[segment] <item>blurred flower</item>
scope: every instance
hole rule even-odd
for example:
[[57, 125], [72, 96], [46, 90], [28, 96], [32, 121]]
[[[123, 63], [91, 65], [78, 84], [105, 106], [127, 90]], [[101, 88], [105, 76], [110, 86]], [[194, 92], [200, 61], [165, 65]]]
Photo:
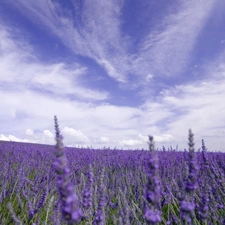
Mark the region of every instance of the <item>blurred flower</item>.
[[188, 213], [192, 213], [195, 207], [196, 206], [192, 203], [184, 201], [182, 201], [181, 206], [182, 213], [183, 212]]
[[62, 214], [63, 218], [69, 223], [67, 224], [74, 224], [79, 223], [83, 215], [83, 214], [79, 207], [79, 203], [78, 198], [75, 192], [73, 185], [70, 180], [70, 170], [67, 165], [67, 159], [64, 150], [64, 148], [58, 125], [57, 117], [55, 115], [55, 120], [56, 140], [57, 144], [56, 145], [56, 155], [57, 159], [54, 164], [56, 173], [58, 174], [58, 180], [57, 184], [60, 197], [60, 201]]
[[195, 207], [195, 203], [191, 202], [191, 200], [193, 193], [197, 188], [197, 178], [198, 166], [196, 160], [194, 149], [193, 133], [189, 129], [189, 152], [188, 156], [189, 160], [189, 169], [188, 180], [185, 187], [186, 193], [183, 200], [180, 203], [180, 210], [182, 219], [184, 223], [187, 222], [189, 223], [192, 219], [192, 217], [194, 213]]
[[[144, 217], [148, 225], [149, 224], [158, 224], [161, 220], [160, 216], [160, 212], [156, 210], [154, 210], [156, 206], [160, 201], [161, 194], [160, 191], [161, 191], [159, 178], [158, 177], [158, 167], [159, 169], [158, 162], [158, 158], [156, 154], [153, 141], [153, 137], [149, 135], [149, 139], [150, 143], [149, 142], [150, 157], [148, 161], [147, 179], [147, 183], [145, 189], [145, 199], [147, 200], [148, 204], [145, 209], [145, 213]], [[151, 209], [149, 207], [150, 205]]]
[[160, 213], [159, 211], [155, 211], [148, 209], [145, 211], [145, 218], [148, 224], [156, 224], [160, 222], [161, 220]]
[[103, 168], [100, 176], [100, 185], [98, 191], [100, 193], [100, 197], [98, 207], [96, 212], [95, 213], [95, 218], [93, 222], [93, 225], [104, 225], [105, 223], [105, 209], [104, 211], [105, 205], [105, 186], [103, 182], [104, 176], [104, 170]]
[[207, 151], [204, 141], [204, 139], [202, 139], [202, 151], [205, 152]]
[[85, 218], [88, 219], [92, 216], [92, 209], [93, 201], [92, 203], [93, 189], [93, 185], [94, 177], [93, 170], [91, 165], [90, 163], [89, 170], [87, 176], [87, 180], [86, 185], [84, 190], [83, 199], [83, 207], [85, 211]]

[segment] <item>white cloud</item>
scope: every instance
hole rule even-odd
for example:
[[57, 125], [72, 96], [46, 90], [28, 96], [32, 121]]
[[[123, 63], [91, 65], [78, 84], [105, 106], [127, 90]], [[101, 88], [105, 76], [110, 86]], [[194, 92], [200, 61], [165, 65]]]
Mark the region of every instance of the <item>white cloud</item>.
[[2, 133], [0, 136], [0, 140], [6, 141], [10, 141], [11, 140], [4, 135]]
[[78, 142], [85, 143], [89, 142], [89, 138], [85, 135], [79, 130], [73, 129], [74, 128], [65, 127], [62, 129], [62, 133], [65, 137], [65, 139], [69, 139], [75, 141], [73, 142]]
[[117, 1], [84, 1], [81, 8], [74, 2], [74, 7], [75, 13], [81, 15], [79, 20], [73, 17], [69, 10], [62, 8], [59, 3], [48, 1], [48, 4], [43, 0], [36, 2], [28, 2], [24, 0], [18, 0], [17, 3], [12, 6], [23, 12], [23, 14], [37, 23], [45, 26], [46, 30], [52, 33], [61, 39], [61, 40], [66, 46], [77, 54], [90, 57], [105, 68], [108, 73], [108, 75], [122, 82], [124, 81], [124, 68], [117, 65], [123, 65], [124, 59], [120, 56], [125, 54], [120, 46], [124, 46], [120, 32], [120, 13], [123, 5]]
[[[149, 137], [145, 135], [139, 134], [137, 135], [138, 139], [121, 140], [119, 141], [119, 145], [126, 146], [132, 146], [137, 147], [144, 146], [145, 149], [147, 149], [147, 146], [149, 142]], [[161, 135], [153, 135], [153, 139], [156, 144], [157, 146], [158, 144], [156, 143], [164, 143], [171, 142], [173, 139], [172, 135], [168, 134], [165, 134]]]
[[[7, 123], [2, 122], [2, 130], [6, 130], [11, 127], [12, 132], [22, 139], [21, 130], [26, 131], [26, 134], [33, 133], [26, 129], [28, 126], [30, 130], [46, 130], [51, 131], [54, 127], [53, 116], [57, 114], [59, 121], [59, 125], [63, 128], [64, 144], [77, 145], [77, 144], [88, 145], [95, 143], [95, 147], [102, 146], [99, 137], [102, 137], [103, 141], [105, 136], [111, 140], [106, 144], [112, 147], [117, 146], [131, 146], [135, 148], [148, 148], [147, 144], [148, 140], [147, 135], [153, 135], [157, 147], [166, 146], [175, 146], [178, 144], [181, 149], [187, 148], [187, 142], [188, 130], [190, 127], [195, 135], [196, 148], [201, 145], [201, 139], [204, 138], [209, 149], [218, 149], [222, 150], [223, 142], [225, 122], [224, 116], [225, 112], [224, 98], [225, 94], [225, 81], [208, 80], [208, 81], [192, 83], [185, 85], [176, 86], [176, 91], [172, 90], [168, 90], [162, 93], [158, 103], [148, 101], [139, 108], [114, 106], [109, 104], [105, 105], [99, 105], [66, 100], [62, 98], [53, 98], [29, 91], [19, 92], [7, 92], [0, 90], [0, 95], [5, 97], [0, 100], [2, 108], [1, 113], [1, 118], [7, 118]], [[50, 139], [42, 133], [38, 134], [34, 132], [33, 136], [28, 137], [29, 141], [41, 143], [49, 143]], [[16, 117], [18, 111], [25, 112], [29, 117], [21, 120]], [[53, 137], [51, 144], [55, 143]], [[99, 142], [94, 142], [94, 140], [99, 140]]]
[[208, 20], [214, 7], [219, 1], [217, 0], [210, 0], [206, 1], [202, 0], [196, 1], [192, 0], [190, 1], [180, 1], [178, 5], [176, 6], [177, 10], [168, 15], [165, 15], [164, 20], [156, 27], [154, 31], [151, 30], [149, 35], [145, 39], [136, 58], [133, 63], [133, 69], [138, 73], [145, 73], [145, 71], [151, 71], [153, 74], [167, 76], [176, 76], [185, 70], [188, 64], [195, 46], [197, 39]]
[[188, 129], [191, 128], [199, 144], [201, 139], [204, 138], [209, 139], [209, 145], [211, 149], [221, 149], [222, 146], [220, 146], [222, 140], [216, 144], [211, 144], [216, 142], [212, 140], [214, 139], [221, 138], [224, 131], [225, 123], [225, 106], [224, 102], [225, 90], [224, 80], [223, 82], [215, 80], [210, 80], [206, 81], [198, 82], [187, 85], [183, 85], [177, 86], [177, 94], [173, 93], [167, 93], [163, 98], [162, 103], [165, 108], [169, 108], [175, 112], [176, 112], [176, 116], [172, 118], [170, 122], [165, 125], [165, 129], [172, 135], [176, 137], [176, 141], [185, 143], [183, 142], [186, 140], [185, 136], [187, 136]]
[[30, 136], [34, 135], [34, 134], [33, 130], [29, 129], [27, 129], [25, 133], [26, 133], [26, 135]]
[[148, 136], [142, 135], [143, 134], [138, 134], [138, 139], [139, 137], [142, 141], [147, 142], [148, 142], [149, 139]]
[[150, 125], [152, 126], [161, 121], [171, 117], [175, 114], [174, 113], [171, 109], [166, 107], [162, 104], [159, 102], [154, 102], [150, 100], [147, 100], [140, 108], [142, 109], [141, 120], [141, 124], [139, 125], [144, 126]]
[[48, 130], [44, 130], [43, 133], [47, 138], [49, 138], [53, 139], [54, 138], [54, 134], [52, 132]]
[[143, 141], [137, 140], [129, 139], [131, 140], [120, 140], [119, 143], [120, 145], [125, 146], [136, 146], [144, 143], [141, 142]]
[[[18, 137], [17, 137], [13, 135], [0, 135], [0, 140], [8, 141], [23, 142], [35, 143], [44, 144], [55, 144], [54, 136], [51, 131], [47, 130], [45, 130], [42, 132], [36, 132], [36, 133], [32, 130], [31, 129], [27, 129], [26, 132], [25, 132], [28, 137], [25, 139]], [[21, 136], [21, 134], [18, 134], [18, 136]]]
[[101, 143], [107, 143], [111, 140], [107, 137], [101, 137], [100, 140]]
[[92, 110], [92, 114], [91, 114], [93, 117], [100, 125], [109, 127], [110, 128], [114, 127], [114, 129], [125, 128], [129, 128], [133, 126], [133, 125], [137, 123], [137, 117], [134, 117], [139, 115], [142, 113], [139, 109], [131, 107], [108, 105], [100, 105], [98, 106], [93, 108]]
[[[176, 86], [176, 92], [172, 91], [168, 91], [162, 95], [159, 103], [155, 104], [149, 102], [138, 109], [129, 107], [120, 107], [109, 105], [103, 105], [99, 106], [75, 102], [71, 103], [62, 99], [53, 99], [49, 97], [45, 97], [27, 91], [23, 93], [10, 93], [0, 92], [0, 95], [7, 96], [6, 101], [1, 103], [3, 111], [1, 112], [3, 117], [10, 112], [15, 112], [9, 119], [6, 127], [2, 127], [3, 130], [7, 127], [11, 126], [14, 131], [19, 135], [22, 129], [26, 130], [26, 134], [32, 133], [26, 128], [31, 126], [30, 130], [38, 129], [47, 130], [39, 135], [34, 133], [30, 138], [40, 143], [49, 143], [49, 138], [43, 133], [47, 134], [54, 126], [53, 121], [53, 115], [58, 115], [59, 123], [60, 127], [64, 127], [62, 131], [65, 140], [63, 144], [82, 144], [88, 145], [95, 143], [96, 147], [101, 145], [100, 141], [106, 141], [110, 138], [110, 141], [105, 143], [112, 147], [117, 146], [131, 146], [135, 148], [143, 148], [147, 149], [148, 135], [153, 135], [157, 147], [174, 145], [178, 144], [181, 149], [187, 148], [187, 143], [188, 129], [192, 128], [193, 133], [195, 134], [196, 148], [201, 145], [201, 139], [204, 138], [209, 149], [218, 149], [222, 150], [225, 122], [224, 118], [225, 112], [225, 107], [223, 99], [225, 87], [223, 82], [211, 81], [193, 84]], [[26, 112], [32, 118], [23, 119], [20, 125], [15, 116], [17, 110]], [[19, 124], [13, 127], [13, 123]], [[92, 142], [99, 139], [99, 142]], [[44, 113], [42, 108], [46, 108]], [[70, 123], [70, 127], [66, 126]], [[36, 98], [36, 101], [31, 101]], [[52, 142], [54, 145], [54, 138]]]
[[[148, 33], [139, 43], [135, 43], [135, 48], [138, 53], [130, 52], [133, 47], [132, 39], [125, 35], [121, 28], [123, 24], [122, 13], [125, 2], [109, 0], [110, 1], [83, 1], [82, 7], [77, 3], [72, 3], [74, 4], [71, 8], [77, 16], [73, 16], [70, 10], [63, 7], [59, 2], [42, 0], [38, 1], [33, 1], [19, 0], [14, 4], [8, 4], [20, 11], [34, 22], [56, 36], [71, 50], [78, 55], [86, 56], [92, 59], [106, 70], [109, 76], [122, 83], [128, 82], [130, 84], [122, 87], [130, 88], [131, 87], [135, 88], [152, 80], [151, 73], [155, 76], [176, 76], [181, 74], [188, 65], [195, 45], [202, 30], [210, 17], [213, 10], [219, 4], [219, 0], [180, 1], [174, 2], [175, 10], [168, 10], [159, 24], [151, 30], [146, 22], [146, 29]], [[72, 90], [81, 97], [81, 93], [85, 93], [87, 98], [93, 98], [97, 100], [102, 100], [107, 98], [108, 94], [104, 92], [92, 92], [83, 88], [72, 89], [70, 84], [68, 90], [70, 94]], [[58, 90], [61, 91], [63, 86], [71, 82], [71, 80], [63, 80], [61, 76], [57, 75], [58, 79], [62, 80], [62, 84], [56, 82], [58, 89], [54, 86], [54, 91]], [[135, 77], [138, 75], [135, 82], [130, 82], [129, 76]], [[150, 72], [146, 78], [146, 71]], [[53, 88], [51, 83], [50, 88]], [[145, 79], [138, 79], [141, 77]]]
[[59, 95], [67, 95], [69, 94], [75, 98], [91, 100], [104, 100], [108, 98], [109, 94], [105, 91], [100, 91], [91, 89], [86, 87], [82, 85], [82, 79], [85, 79], [80, 75], [85, 75], [87, 72], [87, 68], [80, 66], [76, 64], [73, 66], [67, 66], [65, 63], [61, 62], [53, 64], [48, 64], [40, 62], [32, 56], [33, 50], [23, 41], [19, 40], [15, 40], [12, 36], [13, 34], [8, 30], [2, 26], [0, 26], [1, 29], [0, 34], [0, 41], [1, 39], [0, 50], [3, 52], [0, 56], [0, 82], [6, 82], [8, 87], [15, 86], [19, 89], [26, 89], [28, 88], [33, 89], [37, 89]]
[[13, 135], [10, 135], [6, 136], [2, 134], [0, 136], [0, 140], [7, 141], [22, 142], [30, 142], [26, 139], [22, 139], [18, 138]]
[[[218, 0], [198, 1], [193, 0], [186, 2], [176, 2], [176, 11], [168, 11], [170, 14], [164, 16], [164, 20], [152, 31], [152, 28], [146, 37], [144, 37], [137, 49], [138, 53], [135, 55], [130, 52], [128, 39], [124, 35], [121, 30], [121, 26], [123, 22], [121, 19], [121, 15], [124, 3], [117, 1], [83, 1], [82, 7], [74, 3], [73, 11], [80, 17], [74, 17], [69, 9], [62, 8], [61, 3], [41, 1], [28, 2], [24, 0], [19, 0], [12, 6], [22, 11], [24, 15], [46, 28], [46, 30], [54, 34], [70, 49], [76, 54], [90, 57], [103, 67], [111, 77], [122, 83], [128, 82], [128, 76], [132, 76], [135, 74], [142, 77], [149, 71], [155, 75], [160, 75], [174, 76], [180, 74], [188, 65], [190, 56], [200, 33], [210, 16], [212, 11], [219, 1]], [[138, 80], [135, 87], [145, 82], [145, 80]], [[146, 78], [149, 82], [152, 77], [148, 75]], [[76, 90], [80, 93], [86, 90]], [[100, 93], [106, 98], [106, 93]], [[103, 98], [97, 96], [96, 98], [102, 100]], [[92, 96], [91, 92], [88, 96]]]
[[154, 135], [153, 138], [154, 136], [154, 141], [157, 142], [165, 142], [163, 143], [167, 142], [171, 142], [169, 141], [173, 140], [173, 136], [170, 134], [164, 134], [161, 136]]
[[146, 81], [149, 81], [153, 79], [151, 78], [155, 77], [151, 74], [148, 74], [146, 77]]

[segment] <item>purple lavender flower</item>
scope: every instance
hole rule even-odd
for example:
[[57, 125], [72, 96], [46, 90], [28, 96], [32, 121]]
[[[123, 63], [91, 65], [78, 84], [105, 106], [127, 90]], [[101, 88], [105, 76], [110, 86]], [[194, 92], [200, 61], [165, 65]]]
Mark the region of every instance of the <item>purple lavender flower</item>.
[[185, 187], [186, 193], [187, 194], [181, 202], [180, 209], [181, 215], [183, 222], [184, 223], [188, 222], [189, 224], [192, 219], [194, 213], [195, 207], [195, 203], [193, 203], [192, 196], [193, 192], [197, 189], [197, 181], [196, 183], [197, 178], [198, 166], [196, 160], [194, 149], [193, 133], [189, 129], [189, 156], [188, 154], [189, 160], [189, 171], [188, 180]]
[[30, 222], [33, 218], [35, 214], [33, 207], [33, 205], [31, 201], [29, 199], [28, 202], [28, 219]]
[[127, 197], [126, 196], [128, 191], [126, 187], [122, 190], [120, 188], [121, 198], [120, 200], [119, 198], [120, 209], [121, 213], [120, 214], [122, 219], [123, 225], [130, 225], [130, 218], [131, 220], [130, 215], [131, 213], [130, 212], [129, 205], [127, 201]]
[[90, 219], [88, 218], [92, 216], [92, 210], [91, 212], [92, 207], [92, 203], [93, 189], [93, 179], [94, 181], [93, 176], [94, 178], [93, 170], [91, 165], [90, 163], [89, 170], [87, 176], [87, 182], [84, 190], [83, 203], [83, 207], [85, 211], [85, 218]]
[[161, 221], [160, 212], [158, 211], [154, 211], [150, 209], [148, 209], [145, 211], [145, 215], [144, 215], [146, 220], [148, 223], [149, 224], [156, 224], [160, 222]]
[[101, 193], [100, 199], [99, 203], [98, 208], [95, 214], [95, 218], [93, 222], [93, 225], [104, 225], [104, 208], [105, 204], [104, 195], [104, 186], [101, 186], [100, 188], [102, 192]]
[[190, 222], [191, 224], [192, 219], [191, 217], [194, 211], [195, 207], [195, 205], [193, 203], [185, 201], [184, 199], [181, 203], [180, 209], [182, 218], [182, 221], [185, 225], [187, 221], [189, 225]]
[[83, 215], [83, 214], [79, 207], [79, 203], [78, 198], [75, 192], [73, 185], [70, 180], [70, 170], [67, 165], [67, 159], [64, 150], [64, 148], [58, 125], [57, 117], [56, 116], [54, 117], [55, 121], [56, 141], [57, 142], [56, 147], [56, 153], [57, 159], [54, 164], [55, 166], [55, 170], [58, 175], [58, 180], [57, 184], [60, 197], [62, 215], [64, 220], [66, 220], [70, 225], [74, 224], [79, 223]]
[[188, 181], [186, 185], [186, 191], [189, 193], [191, 193], [197, 189], [197, 181], [196, 183], [197, 178], [198, 166], [196, 160], [194, 149], [193, 135], [190, 129], [189, 132], [189, 172]]
[[204, 141], [204, 139], [202, 139], [202, 151], [205, 152], [207, 151]]
[[152, 136], [149, 136], [149, 142], [150, 140], [149, 146], [150, 154], [150, 158], [148, 162], [147, 182], [145, 189], [145, 199], [147, 200], [148, 204], [149, 205], [146, 205], [145, 213], [144, 217], [147, 223], [151, 225], [158, 224], [161, 220], [159, 211], [155, 209], [156, 205], [160, 202], [161, 193], [160, 195], [161, 188], [160, 187], [160, 182], [158, 176], [158, 160], [157, 156], [155, 152], [154, 144]]
[[95, 218], [93, 222], [93, 225], [104, 225], [105, 223], [105, 214], [104, 210], [105, 204], [105, 186], [103, 182], [104, 176], [104, 169], [102, 169], [100, 180], [100, 186], [98, 192], [99, 190], [100, 195], [99, 204], [98, 203], [98, 208], [95, 214]]
[[37, 205], [36, 211], [37, 211], [43, 207], [46, 201], [47, 197], [47, 191], [45, 191], [47, 190], [43, 191], [40, 197], [39, 201]]
[[209, 199], [208, 194], [205, 189], [205, 188], [204, 186], [202, 193], [200, 195], [200, 204], [198, 208], [197, 209], [197, 217], [202, 223], [206, 222], [206, 221], [208, 217], [208, 213], [209, 209], [208, 204], [210, 200]]
[[188, 213], [192, 213], [195, 207], [196, 206], [192, 203], [184, 201], [182, 201], [181, 206], [182, 211]]

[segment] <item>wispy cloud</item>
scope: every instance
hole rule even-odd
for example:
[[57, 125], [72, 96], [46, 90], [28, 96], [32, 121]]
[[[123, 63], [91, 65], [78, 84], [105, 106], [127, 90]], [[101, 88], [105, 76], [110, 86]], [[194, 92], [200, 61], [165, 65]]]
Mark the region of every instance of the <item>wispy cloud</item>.
[[83, 1], [80, 5], [76, 3], [71, 3], [74, 4], [75, 17], [69, 9], [62, 8], [59, 3], [42, 0], [37, 2], [29, 2], [22, 0], [20, 0], [13, 6], [19, 9], [32, 20], [37, 24], [45, 26], [49, 31], [55, 35], [69, 48], [76, 54], [89, 57], [95, 60], [99, 64], [104, 67], [110, 76], [121, 82], [124, 82], [125, 76], [122, 66], [114, 65], [119, 63], [118, 57], [123, 60], [120, 55], [124, 55], [123, 50], [124, 46], [123, 41], [120, 36], [120, 22], [119, 18], [122, 5], [119, 1]]
[[[225, 107], [223, 99], [225, 87], [224, 82], [209, 80], [208, 82], [194, 83], [187, 85], [181, 85], [176, 87], [176, 91], [169, 90], [163, 93], [156, 107], [153, 103], [151, 109], [151, 101], [140, 109], [129, 107], [123, 107], [104, 105], [100, 106], [78, 102], [70, 102], [63, 99], [53, 99], [49, 97], [45, 97], [31, 92], [22, 93], [10, 93], [7, 97], [7, 102], [0, 101], [3, 109], [2, 116], [3, 119], [5, 115], [10, 116], [10, 112], [15, 112], [11, 116], [11, 121], [6, 124], [12, 127], [17, 120], [16, 115], [17, 110], [26, 112], [31, 117], [23, 119], [21, 124], [11, 129], [16, 133], [21, 135], [21, 130], [26, 131], [27, 136], [17, 136], [23, 139], [32, 140], [33, 131], [25, 130], [32, 125], [32, 129], [48, 130], [53, 134], [52, 115], [57, 114], [61, 121], [61, 127], [67, 127], [64, 133], [66, 144], [79, 143], [92, 144], [98, 146], [104, 146], [109, 137], [110, 142], [107, 142], [110, 147], [131, 146], [135, 148], [147, 148], [147, 135], [153, 135], [156, 142], [157, 147], [174, 145], [178, 144], [181, 149], [187, 147], [187, 131], [191, 127], [195, 135], [196, 148], [200, 147], [201, 139], [204, 138], [209, 149], [215, 150], [217, 149], [222, 150], [221, 144], [223, 141], [225, 122]], [[46, 140], [39, 136], [37, 141], [44, 142], [49, 138], [49, 133], [45, 130]], [[3, 97], [5, 93], [0, 93]], [[220, 142], [216, 143], [217, 138]], [[35, 102], [31, 101], [35, 98]], [[29, 106], [25, 103], [29, 102]]]
[[86, 144], [90, 141], [88, 137], [85, 135], [79, 130], [73, 129], [75, 128], [64, 127], [62, 130], [62, 132], [66, 139], [70, 139], [70, 142], [87, 143]]
[[0, 81], [4, 82], [4, 86], [11, 86], [16, 87], [21, 90], [28, 89], [43, 91], [57, 95], [69, 95], [75, 98], [81, 99], [96, 100], [103, 100], [108, 99], [109, 95], [106, 91], [102, 91], [94, 90], [84, 86], [82, 81], [84, 78], [82, 75], [88, 72], [87, 67], [82, 67], [76, 64], [74, 66], [68, 65], [62, 62], [53, 64], [48, 64], [39, 62], [37, 58], [32, 57], [32, 47], [20, 40], [15, 40], [9, 30], [1, 26], [0, 37], [1, 46], [0, 65], [1, 65], [0, 72]]
[[[180, 85], [175, 88], [176, 91], [172, 90], [169, 92], [163, 94], [161, 103], [165, 109], [169, 109], [174, 112], [174, 116], [173, 116], [168, 120], [164, 127], [165, 131], [176, 137], [177, 142], [185, 142], [184, 134], [187, 133], [187, 129], [191, 128], [195, 134], [199, 144], [201, 138], [205, 138], [208, 142], [210, 149], [221, 149], [222, 138], [225, 132], [225, 116], [224, 118], [225, 110], [224, 98], [225, 94], [225, 76], [220, 76], [219, 80], [217, 72], [215, 69], [212, 76], [213, 78], [202, 81], [195, 82], [185, 85]], [[221, 68], [218, 73], [221, 74]], [[216, 143], [216, 139], [220, 140]]]
[[[149, 140], [148, 136], [142, 135], [143, 134], [138, 134], [136, 138], [127, 140], [121, 140], [119, 141], [119, 145], [124, 146], [136, 147], [139, 146], [144, 146], [144, 149], [146, 149], [148, 148], [148, 144]], [[171, 143], [173, 140], [173, 136], [169, 134], [164, 134], [162, 135], [153, 135], [154, 140], [157, 144], [158, 145], [162, 143], [164, 143], [164, 144], [168, 142]], [[159, 146], [160, 149], [163, 146]]]
[[202, 0], [198, 1], [179, 1], [175, 11], [171, 11], [167, 16], [166, 14], [161, 24], [156, 25], [155, 29], [150, 31], [149, 35], [145, 37], [143, 43], [141, 43], [139, 53], [134, 61], [134, 68], [137, 73], [146, 75], [146, 71], [155, 75], [156, 76], [176, 76], [181, 74], [189, 64], [198, 38], [207, 22], [215, 5], [218, 1], [213, 0], [205, 1]]
[[51, 145], [55, 143], [55, 136], [51, 131], [46, 129], [46, 130], [40, 132], [39, 130], [39, 132], [35, 132], [35, 131], [29, 128], [25, 130], [26, 137], [29, 141], [26, 142], [34, 143], [51, 144]]
[[150, 29], [146, 21], [147, 36], [143, 36], [137, 46], [137, 53], [131, 52], [132, 37], [126, 36], [121, 29], [123, 21], [122, 16], [122, 12], [125, 2], [117, 1], [93, 1], [71, 2], [71, 9], [63, 7], [59, 2], [55, 2], [43, 0], [28, 2], [24, 0], [19, 0], [13, 5], [31, 20], [43, 27], [56, 36], [70, 49], [76, 54], [79, 55], [90, 57], [107, 71], [108, 75], [122, 83], [129, 82], [129, 77], [144, 78], [135, 80], [136, 84], [142, 85], [147, 82], [151, 84], [148, 74], [152, 74], [151, 78], [155, 76], [177, 76], [183, 72], [189, 64], [198, 38], [211, 15], [212, 11], [219, 1], [217, 0], [183, 1], [174, 2], [176, 10], [167, 10], [162, 22]]
[[2, 134], [0, 136], [0, 140], [4, 141], [8, 141], [21, 142], [30, 142], [26, 139], [22, 139], [18, 138], [13, 135], [10, 135], [6, 136]]

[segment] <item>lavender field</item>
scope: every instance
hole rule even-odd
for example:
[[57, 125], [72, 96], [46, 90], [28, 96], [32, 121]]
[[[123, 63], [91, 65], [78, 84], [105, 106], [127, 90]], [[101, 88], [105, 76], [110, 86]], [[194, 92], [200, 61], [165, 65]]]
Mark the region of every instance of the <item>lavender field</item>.
[[28, 224], [35, 225], [50, 224], [54, 225], [65, 224], [119, 224], [123, 225], [160, 224], [225, 224], [225, 183], [224, 179], [225, 167], [225, 154], [212, 152], [206, 149], [203, 140], [202, 148], [195, 152], [194, 148], [193, 135], [190, 130], [187, 150], [181, 151], [170, 149], [155, 150], [153, 137], [149, 137], [149, 147], [145, 146], [147, 150], [86, 149], [78, 148], [64, 148], [57, 121], [55, 117], [56, 141], [56, 146], [9, 142], [0, 142], [0, 163], [1, 167], [0, 180], [0, 224]]

